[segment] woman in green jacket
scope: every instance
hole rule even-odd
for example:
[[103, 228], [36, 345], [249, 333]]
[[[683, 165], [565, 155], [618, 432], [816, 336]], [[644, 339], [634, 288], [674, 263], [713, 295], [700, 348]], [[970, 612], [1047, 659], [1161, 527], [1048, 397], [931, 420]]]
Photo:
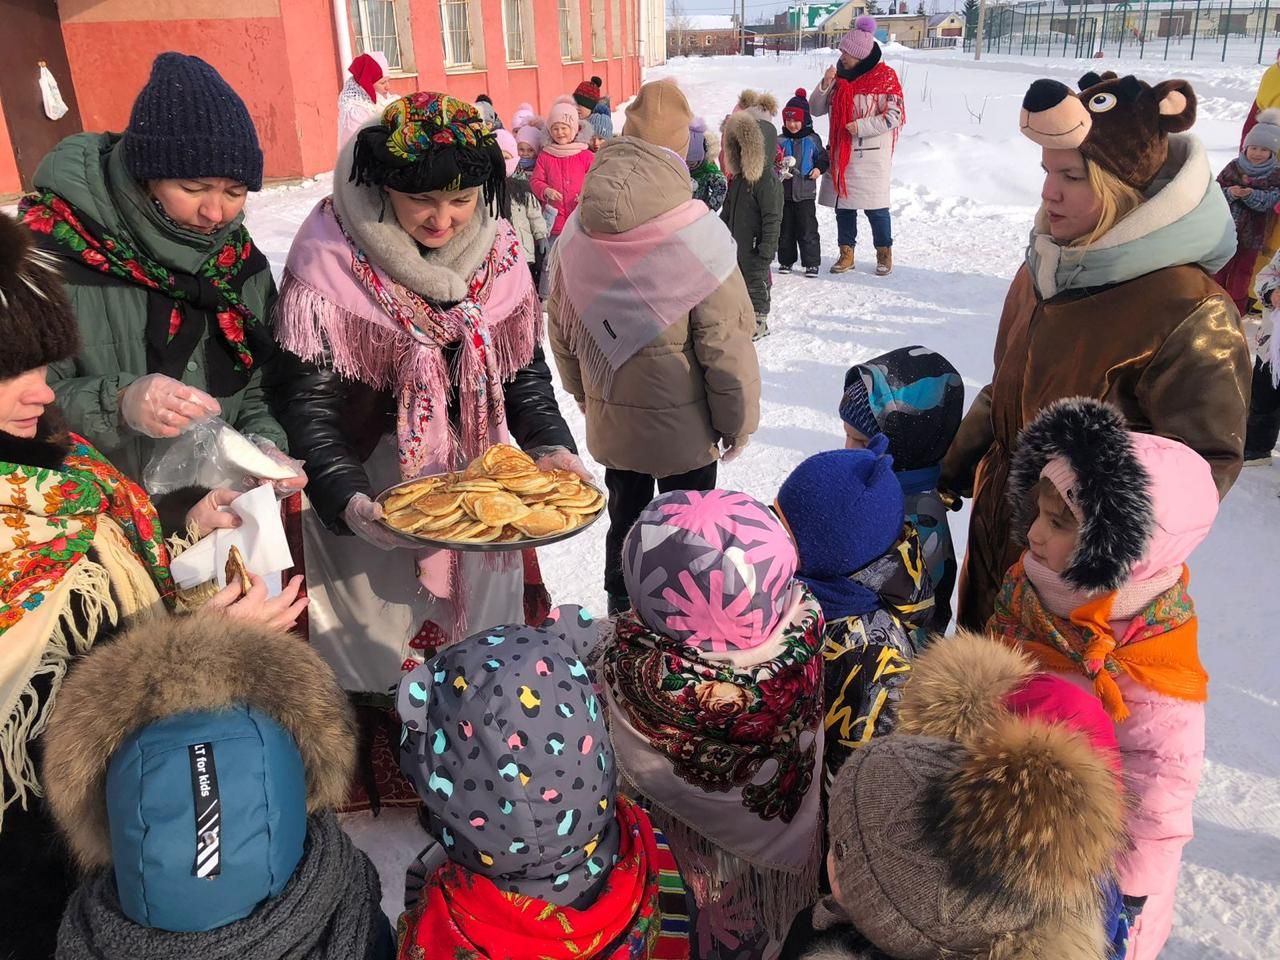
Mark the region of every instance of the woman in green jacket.
[[[267, 260], [252, 242], [242, 220], [247, 193], [262, 187], [262, 152], [245, 104], [211, 66], [195, 57], [163, 52], [154, 62], [149, 80], [136, 99], [125, 133], [79, 133], [61, 142], [42, 162], [35, 176], [36, 193], [23, 202], [23, 219], [45, 250], [57, 257], [78, 322], [82, 347], [77, 355], [49, 367], [49, 379], [67, 421], [128, 475], [139, 478], [159, 438], [173, 437], [204, 416], [218, 415], [242, 433], [256, 435], [266, 453], [280, 460], [287, 440], [262, 394], [264, 372], [275, 354], [268, 322], [276, 291]], [[280, 483], [288, 489], [301, 489], [305, 476]]]

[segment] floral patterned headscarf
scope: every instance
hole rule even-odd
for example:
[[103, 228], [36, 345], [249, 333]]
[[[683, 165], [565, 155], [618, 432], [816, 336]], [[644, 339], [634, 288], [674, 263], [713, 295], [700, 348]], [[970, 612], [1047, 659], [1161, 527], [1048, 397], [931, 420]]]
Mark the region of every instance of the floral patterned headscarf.
[[[667, 514], [674, 522], [637, 524], [624, 550], [635, 612], [621, 616], [603, 658], [615, 756], [627, 788], [648, 800], [654, 822], [666, 835], [699, 906], [699, 938], [727, 942], [752, 938], [764, 929], [783, 937], [789, 919], [816, 897], [819, 864], [823, 617], [817, 599], [792, 578], [796, 552], [768, 528], [781, 525], [754, 501], [742, 494], [680, 493], [661, 498], [649, 509], [693, 504], [695, 509]], [[710, 517], [725, 517], [706, 501], [730, 501], [746, 535], [733, 535]], [[754, 635], [767, 624], [770, 630], [757, 642]]]
[[745, 493], [713, 489], [709, 491], [677, 491], [660, 496], [649, 505], [628, 534], [623, 551], [624, 580], [635, 611], [645, 626], [676, 641], [709, 653], [754, 649], [769, 639], [776, 630], [787, 607], [798, 560], [795, 545], [786, 529], [766, 506]]
[[474, 106], [441, 93], [420, 91], [393, 101], [383, 111], [381, 124], [364, 127], [357, 133], [351, 178], [357, 185], [368, 184], [411, 194], [484, 187], [484, 198], [491, 210], [505, 217], [505, 162], [494, 133]]

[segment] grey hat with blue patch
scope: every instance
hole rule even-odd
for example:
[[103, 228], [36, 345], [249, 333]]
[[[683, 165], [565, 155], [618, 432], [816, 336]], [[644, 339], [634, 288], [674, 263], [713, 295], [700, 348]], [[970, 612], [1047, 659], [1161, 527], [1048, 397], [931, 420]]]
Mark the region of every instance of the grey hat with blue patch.
[[415, 785], [428, 814], [428, 829], [454, 862], [493, 881], [500, 888], [571, 907], [591, 903], [616, 859], [619, 838], [615, 814], [616, 773], [602, 706], [584, 662], [574, 653], [587, 647], [597, 628], [581, 608], [560, 608], [542, 628], [513, 625], [497, 627], [451, 646], [400, 680], [396, 705], [402, 721], [401, 770]]

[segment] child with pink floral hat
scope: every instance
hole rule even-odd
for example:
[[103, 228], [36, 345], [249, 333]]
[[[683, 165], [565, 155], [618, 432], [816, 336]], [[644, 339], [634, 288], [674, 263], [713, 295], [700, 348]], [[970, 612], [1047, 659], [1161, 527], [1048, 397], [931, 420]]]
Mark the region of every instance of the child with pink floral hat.
[[698, 906], [694, 946], [702, 957], [718, 948], [733, 956], [756, 956], [784, 935], [790, 917], [814, 898], [821, 858], [819, 820], [822, 743], [821, 655], [823, 617], [816, 599], [795, 577], [797, 554], [789, 534], [767, 506], [741, 492], [715, 490], [672, 492], [654, 499], [628, 534], [623, 552], [624, 574], [634, 610], [621, 616], [603, 655], [603, 668], [617, 763], [628, 791], [648, 802], [654, 820], [666, 834]]

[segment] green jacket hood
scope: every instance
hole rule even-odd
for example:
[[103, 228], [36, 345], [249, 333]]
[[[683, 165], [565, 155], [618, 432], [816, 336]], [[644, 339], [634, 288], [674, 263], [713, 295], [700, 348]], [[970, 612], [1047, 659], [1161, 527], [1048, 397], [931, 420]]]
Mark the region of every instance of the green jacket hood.
[[1199, 265], [1211, 275], [1219, 271], [1236, 252], [1236, 231], [1226, 200], [1214, 177], [1202, 142], [1186, 134], [1169, 137], [1169, 162], [1148, 191], [1148, 199], [1095, 242], [1080, 248], [1063, 247], [1051, 238], [1044, 209], [1039, 210], [1026, 253], [1026, 262], [1038, 294], [1046, 300], [1064, 291], [1102, 287], [1128, 281], [1163, 268], [1187, 264]]
[[64, 139], [46, 156], [37, 169], [33, 182], [36, 190], [52, 192], [97, 222], [110, 234], [128, 239], [143, 252], [166, 267], [186, 273], [194, 273], [225, 241], [227, 236], [243, 223], [243, 212], [215, 234], [206, 236], [181, 228], [164, 216], [142, 186], [133, 179], [124, 166], [120, 133], [80, 133]]

